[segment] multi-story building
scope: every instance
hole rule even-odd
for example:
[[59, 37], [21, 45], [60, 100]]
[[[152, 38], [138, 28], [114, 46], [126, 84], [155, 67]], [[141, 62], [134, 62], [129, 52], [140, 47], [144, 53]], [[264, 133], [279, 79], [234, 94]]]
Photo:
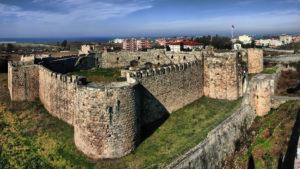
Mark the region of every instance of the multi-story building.
[[258, 39], [260, 40], [256, 40], [255, 43], [256, 46], [269, 47], [275, 47], [282, 46], [283, 44], [280, 40], [276, 39]]
[[171, 51], [173, 52], [188, 51], [194, 50], [197, 49], [202, 49], [203, 47], [200, 43], [192, 41], [184, 41], [182, 42], [178, 42], [170, 43], [169, 46]]
[[152, 45], [150, 40], [148, 39], [140, 39], [138, 40], [137, 41], [137, 50], [141, 50], [148, 49], [152, 48]]
[[159, 38], [155, 40], [156, 43], [161, 46], [165, 46], [169, 45], [173, 43], [179, 43], [188, 41], [192, 41], [192, 39], [190, 38]]
[[243, 36], [239, 36], [238, 40], [244, 44], [251, 44], [252, 42], [252, 37], [251, 37], [247, 35], [241, 35]]
[[115, 39], [111, 42], [115, 43], [119, 43], [119, 44], [123, 43], [124, 40], [122, 39]]
[[131, 39], [125, 39], [123, 42], [123, 50], [132, 51], [137, 51], [137, 40], [133, 38]]
[[296, 43], [300, 43], [300, 36], [296, 37], [293, 37], [293, 42]]
[[125, 39], [123, 42], [123, 50], [132, 51], [136, 51], [140, 50], [149, 49], [152, 47], [151, 42], [149, 39], [138, 39], [133, 38], [129, 39]]
[[280, 38], [279, 39], [282, 43], [283, 44], [288, 44], [293, 42], [293, 37], [288, 35], [282, 35], [278, 37]]

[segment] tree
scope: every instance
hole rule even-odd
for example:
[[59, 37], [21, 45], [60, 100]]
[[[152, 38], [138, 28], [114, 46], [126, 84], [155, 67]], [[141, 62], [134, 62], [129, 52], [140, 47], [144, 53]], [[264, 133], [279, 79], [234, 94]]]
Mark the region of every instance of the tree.
[[61, 44], [62, 47], [66, 48], [68, 43], [67, 40], [64, 40]]
[[6, 51], [10, 53], [11, 52], [14, 50], [15, 50], [15, 46], [12, 44], [7, 44], [7, 46]]

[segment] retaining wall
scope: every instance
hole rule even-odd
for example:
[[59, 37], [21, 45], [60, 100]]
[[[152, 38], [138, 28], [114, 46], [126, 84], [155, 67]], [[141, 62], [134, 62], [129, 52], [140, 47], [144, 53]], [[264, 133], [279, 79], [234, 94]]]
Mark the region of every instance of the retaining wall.
[[[241, 105], [231, 116], [224, 121], [208, 134], [205, 140], [195, 147], [169, 164], [166, 168], [175, 169], [187, 168], [212, 169], [216, 169], [221, 167], [223, 161], [235, 151], [235, 144], [251, 125], [257, 114], [262, 110], [256, 106], [258, 105], [253, 104], [257, 96], [259, 100], [266, 99], [266, 97], [260, 95], [260, 92], [265, 89], [267, 93], [270, 92], [272, 93], [274, 88], [275, 76], [257, 75], [255, 80], [251, 80], [247, 89], [247, 91], [244, 95]], [[261, 85], [261, 83], [270, 85], [269, 86]]]

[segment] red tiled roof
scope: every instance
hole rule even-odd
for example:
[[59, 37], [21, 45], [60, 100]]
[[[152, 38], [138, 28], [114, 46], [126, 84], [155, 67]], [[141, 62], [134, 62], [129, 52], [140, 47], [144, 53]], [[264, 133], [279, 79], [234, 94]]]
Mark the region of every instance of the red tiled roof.
[[172, 45], [183, 45], [196, 46], [200, 45], [200, 43], [192, 41], [184, 41], [182, 42], [174, 42], [169, 44]]

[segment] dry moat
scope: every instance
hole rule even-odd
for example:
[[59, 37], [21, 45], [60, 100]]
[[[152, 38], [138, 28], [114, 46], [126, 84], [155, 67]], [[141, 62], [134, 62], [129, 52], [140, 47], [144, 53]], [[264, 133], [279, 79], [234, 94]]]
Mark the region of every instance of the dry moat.
[[231, 114], [232, 110], [238, 106], [240, 101], [226, 101], [203, 98], [173, 113], [164, 124], [159, 127], [156, 131], [146, 138], [132, 154], [117, 160], [109, 160], [91, 161], [78, 152], [73, 142], [73, 131], [72, 127], [48, 114], [47, 112], [39, 102], [31, 103], [10, 103], [7, 87], [7, 74], [1, 74], [1, 93], [0, 110], [1, 114], [0, 123], [1, 130], [0, 134], [1, 146], [0, 166], [10, 166], [15, 168], [27, 166], [30, 168], [63, 168], [67, 167], [76, 168], [142, 168], [148, 167], [155, 168], [164, 166], [184, 152], [193, 147], [206, 137], [207, 133], [220, 123]]

